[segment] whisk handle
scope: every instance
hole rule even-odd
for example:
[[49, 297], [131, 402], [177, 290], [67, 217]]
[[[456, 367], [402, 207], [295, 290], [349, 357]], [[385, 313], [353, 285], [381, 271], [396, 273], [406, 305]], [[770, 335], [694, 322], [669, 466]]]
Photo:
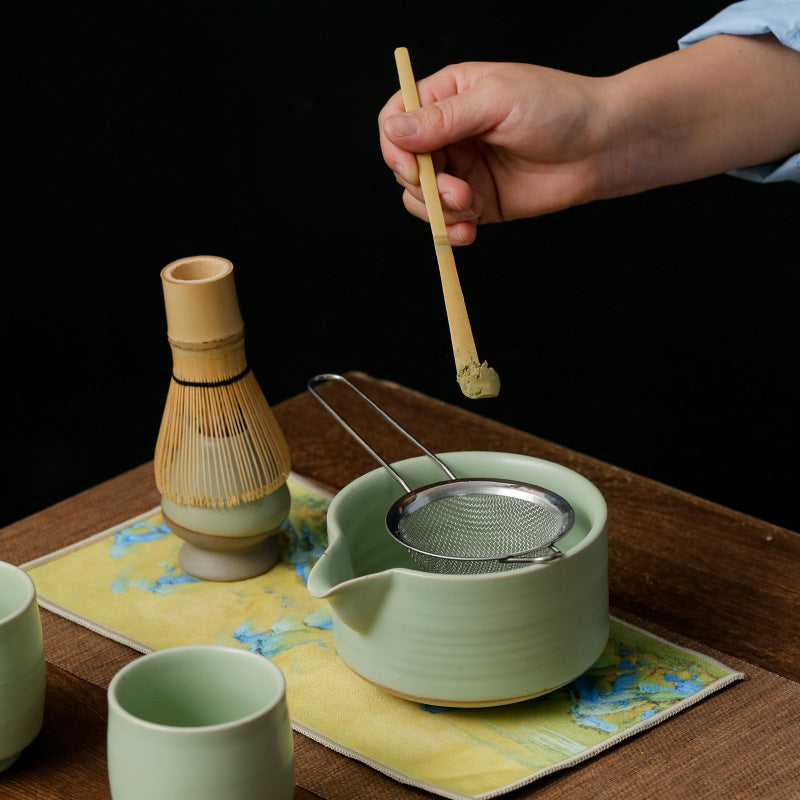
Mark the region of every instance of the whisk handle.
[[342, 375], [326, 373], [315, 376], [308, 381], [307, 388], [311, 393], [368, 452], [380, 463], [407, 492], [412, 492], [411, 488], [404, 480], [344, 419], [316, 390], [317, 385], [331, 381], [343, 382], [384, 419], [435, 462], [451, 479], [456, 479], [455, 475], [442, 461], [358, 388]]

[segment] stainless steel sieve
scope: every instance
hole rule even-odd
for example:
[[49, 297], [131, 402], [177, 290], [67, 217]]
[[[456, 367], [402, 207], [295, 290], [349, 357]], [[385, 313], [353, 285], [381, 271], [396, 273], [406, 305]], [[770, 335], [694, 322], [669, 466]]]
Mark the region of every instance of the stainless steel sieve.
[[[456, 574], [471, 574], [501, 571], [553, 560], [563, 554], [555, 545], [574, 525], [574, 510], [564, 498], [545, 488], [517, 481], [493, 478], [458, 478], [447, 465], [347, 379], [337, 374], [320, 374], [309, 380], [307, 387], [316, 398], [369, 453], [385, 468], [406, 493], [390, 507], [386, 517], [386, 527], [391, 536], [406, 547], [417, 565], [429, 572]], [[315, 387], [330, 380], [344, 383], [382, 417], [437, 464], [449, 476], [447, 480], [412, 489], [394, 468], [383, 459], [319, 393]]]

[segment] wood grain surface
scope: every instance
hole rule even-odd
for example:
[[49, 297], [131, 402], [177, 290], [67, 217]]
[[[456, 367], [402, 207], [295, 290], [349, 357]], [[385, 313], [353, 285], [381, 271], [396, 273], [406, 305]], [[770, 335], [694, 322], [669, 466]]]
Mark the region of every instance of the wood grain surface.
[[[718, 658], [747, 673], [747, 678], [653, 729], [589, 761], [508, 795], [510, 800], [564, 798], [782, 798], [800, 797], [800, 536], [609, 465], [407, 389], [354, 372], [351, 376], [373, 399], [433, 450], [490, 450], [523, 453], [555, 461], [580, 472], [596, 484], [609, 505], [609, 575], [612, 612], [669, 639]], [[45, 724], [38, 738], [0, 779], [2, 800], [99, 800], [110, 797], [105, 762], [106, 686], [115, 672], [139, 654], [42, 609], [48, 667]], [[108, 528], [158, 504], [151, 462], [0, 530], [0, 559], [20, 564]], [[275, 406], [275, 414], [289, 443], [294, 470], [335, 490], [377, 465], [371, 456], [307, 393]], [[330, 800], [431, 798], [296, 733], [296, 798]], [[359, 425], [367, 440], [390, 460], [416, 455], [411, 445], [337, 386], [324, 389], [341, 411]]]

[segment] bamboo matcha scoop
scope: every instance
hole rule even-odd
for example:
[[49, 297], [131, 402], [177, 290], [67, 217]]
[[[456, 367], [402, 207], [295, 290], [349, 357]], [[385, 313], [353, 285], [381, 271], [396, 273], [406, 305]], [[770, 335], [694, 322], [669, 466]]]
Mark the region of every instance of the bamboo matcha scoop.
[[[416, 154], [422, 191], [431, 226], [444, 297], [455, 361], [458, 383], [464, 395], [472, 399], [498, 396], [500, 387], [499, 375], [487, 363], [479, 361], [449, 239], [439, 196], [431, 153]], [[395, 56], [405, 110], [410, 111], [420, 109], [420, 103], [407, 48], [401, 47], [395, 50]]]

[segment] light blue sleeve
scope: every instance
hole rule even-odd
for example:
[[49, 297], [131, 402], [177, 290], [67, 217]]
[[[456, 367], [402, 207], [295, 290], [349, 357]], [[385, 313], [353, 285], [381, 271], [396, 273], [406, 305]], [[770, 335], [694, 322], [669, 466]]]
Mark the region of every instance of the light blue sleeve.
[[[800, 0], [743, 0], [727, 7], [706, 22], [682, 37], [677, 43], [681, 49], [711, 36], [723, 33], [738, 35], [753, 35], [771, 33], [787, 47], [800, 51]], [[781, 162], [763, 165], [732, 171], [731, 175], [757, 182], [768, 183], [783, 181], [800, 182], [800, 152]]]

